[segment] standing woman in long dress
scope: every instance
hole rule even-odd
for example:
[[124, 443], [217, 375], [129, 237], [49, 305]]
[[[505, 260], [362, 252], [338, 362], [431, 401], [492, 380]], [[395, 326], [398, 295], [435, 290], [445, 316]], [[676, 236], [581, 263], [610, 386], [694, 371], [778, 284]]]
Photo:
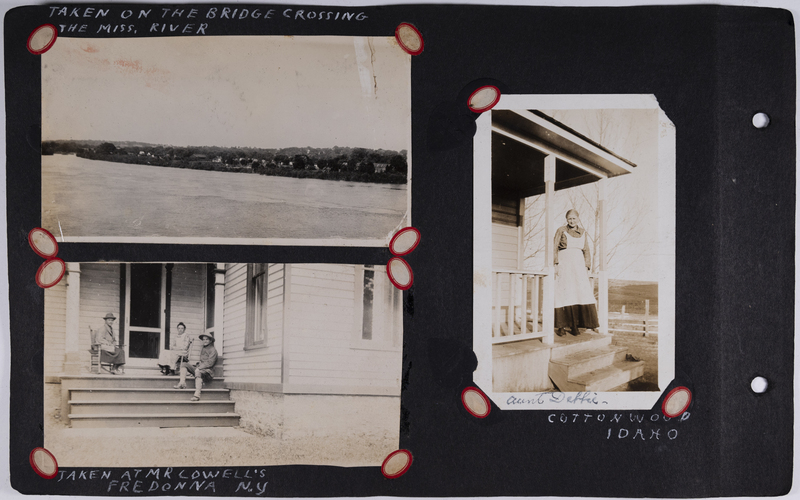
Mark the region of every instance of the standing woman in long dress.
[[558, 336], [565, 336], [565, 328], [570, 328], [572, 335], [576, 336], [580, 334], [578, 327], [593, 329], [599, 327], [595, 298], [589, 279], [588, 272], [591, 267], [591, 257], [585, 229], [578, 226], [578, 211], [571, 209], [566, 213], [567, 225], [558, 229], [555, 236], [555, 263], [556, 267], [555, 286], [555, 324]]

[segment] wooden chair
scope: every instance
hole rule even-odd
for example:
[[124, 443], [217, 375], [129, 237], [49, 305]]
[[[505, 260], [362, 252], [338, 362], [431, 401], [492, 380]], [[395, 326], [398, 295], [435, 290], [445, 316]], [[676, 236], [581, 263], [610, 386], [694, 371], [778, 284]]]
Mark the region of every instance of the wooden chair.
[[90, 356], [90, 373], [101, 374], [101, 370], [111, 374], [111, 367], [113, 367], [113, 363], [101, 362], [100, 359], [101, 344], [97, 338], [99, 332], [89, 327], [90, 333], [90, 338], [91, 346], [89, 350]]

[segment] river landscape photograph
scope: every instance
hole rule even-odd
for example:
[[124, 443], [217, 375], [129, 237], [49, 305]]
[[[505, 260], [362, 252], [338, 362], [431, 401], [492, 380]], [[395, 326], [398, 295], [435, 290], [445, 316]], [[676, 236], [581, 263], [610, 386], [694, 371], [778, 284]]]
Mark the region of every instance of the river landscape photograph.
[[140, 242], [347, 245], [382, 246], [399, 227], [410, 225], [410, 57], [389, 37], [257, 37], [236, 37], [148, 39], [63, 39], [42, 58], [42, 226], [63, 242]]

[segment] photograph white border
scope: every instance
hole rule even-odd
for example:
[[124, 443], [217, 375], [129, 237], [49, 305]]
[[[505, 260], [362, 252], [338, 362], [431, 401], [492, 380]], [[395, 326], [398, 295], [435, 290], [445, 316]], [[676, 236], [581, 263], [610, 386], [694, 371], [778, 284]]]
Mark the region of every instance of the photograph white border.
[[[492, 381], [492, 339], [486, 332], [492, 331], [492, 268], [491, 185], [491, 112], [487, 112], [477, 119], [477, 130], [474, 141], [473, 240], [473, 348], [478, 360], [473, 380], [500, 409], [573, 410], [651, 409], [661, 396], [661, 392], [557, 393], [518, 393], [494, 392]], [[675, 127], [660, 107], [654, 95], [503, 95], [494, 110], [523, 109], [658, 109], [658, 220], [659, 250], [658, 295], [659, 299], [658, 384], [662, 392], [674, 377], [675, 337], [674, 333], [675, 297]]]

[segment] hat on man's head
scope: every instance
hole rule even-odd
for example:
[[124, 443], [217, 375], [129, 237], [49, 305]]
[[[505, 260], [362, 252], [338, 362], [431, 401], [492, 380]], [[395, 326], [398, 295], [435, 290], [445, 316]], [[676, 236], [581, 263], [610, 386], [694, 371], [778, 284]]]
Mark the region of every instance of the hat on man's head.
[[116, 317], [113, 313], [110, 312], [106, 314], [103, 319], [114, 319], [115, 321]]
[[202, 334], [197, 337], [201, 340], [205, 339], [203, 338], [208, 338], [213, 344], [215, 341], [214, 337], [211, 335], [206, 334]]

